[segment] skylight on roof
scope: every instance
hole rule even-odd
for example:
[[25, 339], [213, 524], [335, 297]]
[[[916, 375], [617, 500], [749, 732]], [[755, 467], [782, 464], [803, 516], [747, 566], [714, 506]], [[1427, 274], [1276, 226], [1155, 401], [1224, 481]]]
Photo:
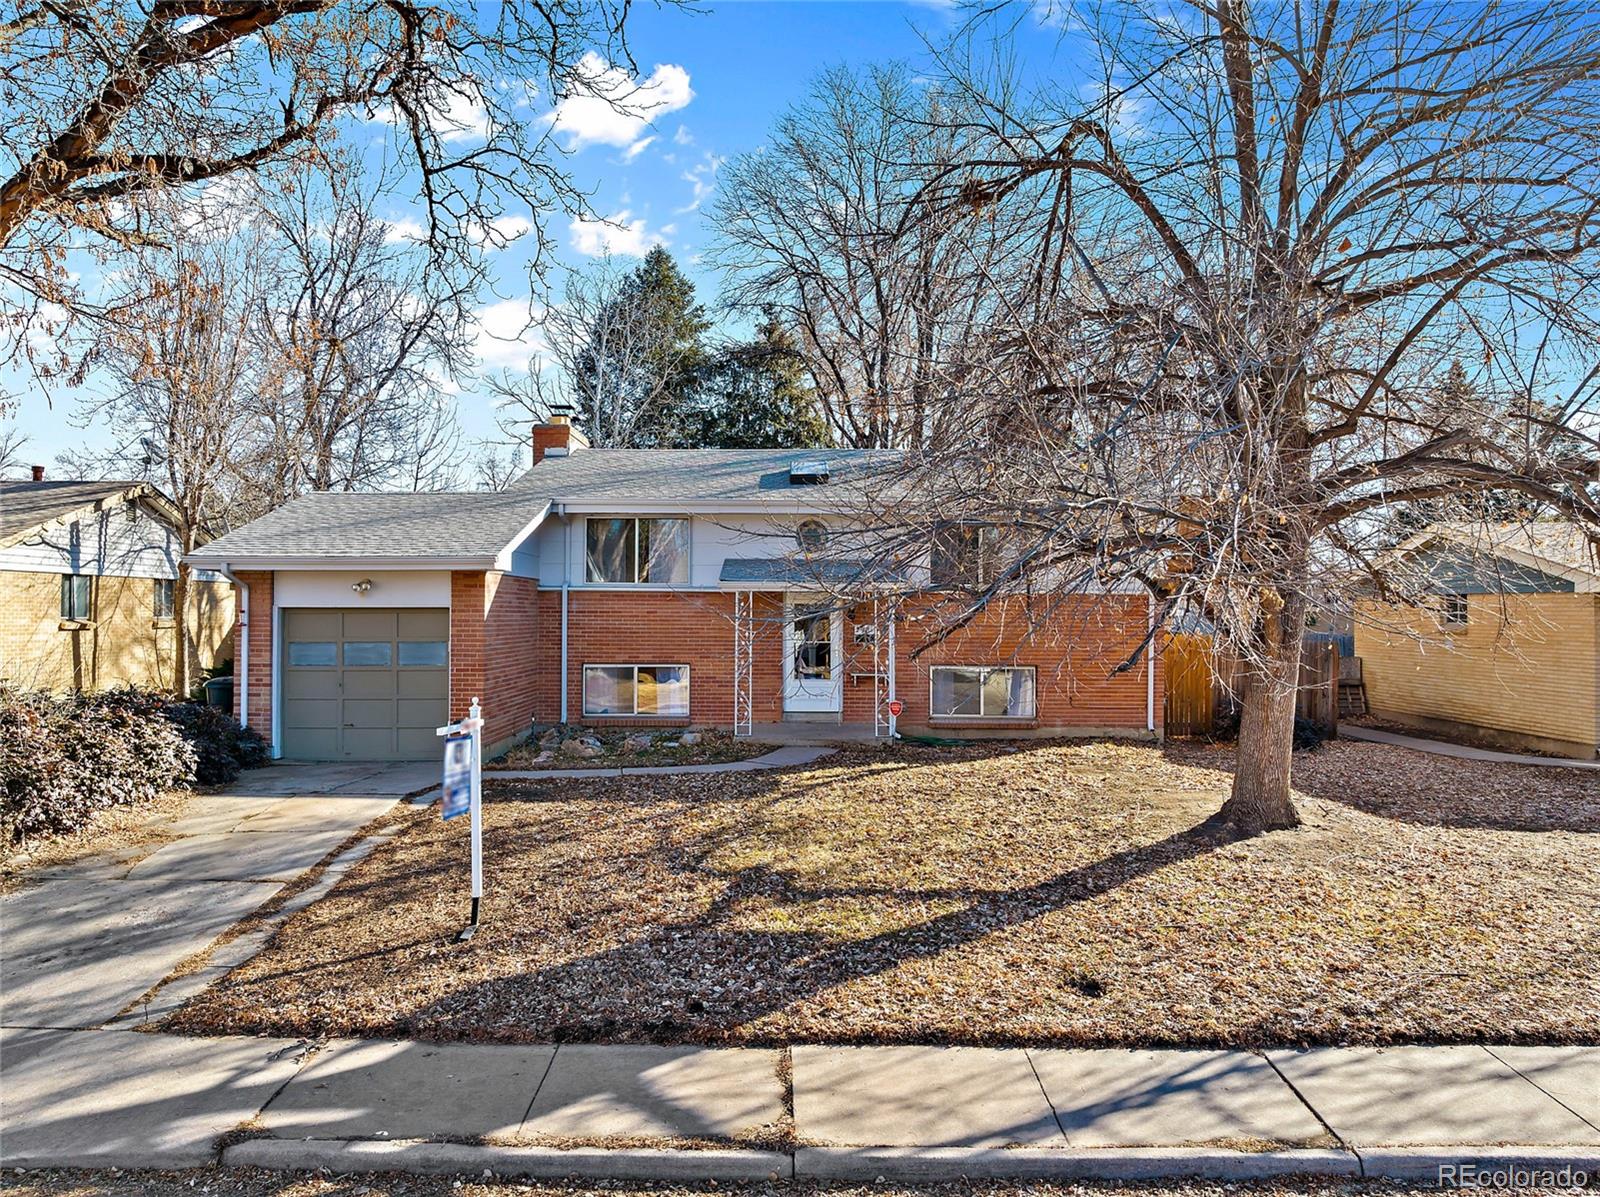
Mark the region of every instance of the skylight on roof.
[[791, 464], [789, 477], [791, 485], [819, 485], [828, 483], [830, 473], [828, 462], [818, 459], [797, 460]]

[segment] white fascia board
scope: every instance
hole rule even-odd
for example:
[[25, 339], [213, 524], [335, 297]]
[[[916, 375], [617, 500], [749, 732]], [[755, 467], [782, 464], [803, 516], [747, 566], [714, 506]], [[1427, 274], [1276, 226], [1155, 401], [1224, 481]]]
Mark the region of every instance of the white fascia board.
[[514, 550], [539, 528], [551, 511], [553, 504], [548, 501], [530, 521], [503, 546], [495, 557], [494, 569], [504, 572], [511, 569]]

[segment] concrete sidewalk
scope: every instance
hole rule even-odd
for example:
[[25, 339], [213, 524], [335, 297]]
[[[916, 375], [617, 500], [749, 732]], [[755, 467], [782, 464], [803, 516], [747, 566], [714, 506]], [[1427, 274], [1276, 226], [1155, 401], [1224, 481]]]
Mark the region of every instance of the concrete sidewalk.
[[1341, 724], [1339, 731], [1340, 736], [1351, 739], [1387, 744], [1430, 754], [1460, 759], [1528, 766], [1573, 769], [1600, 772], [1600, 761], [1592, 761], [1496, 751], [1350, 724]]
[[343, 1171], [492, 1172], [502, 1176], [745, 1180], [778, 1177], [927, 1180], [967, 1177], [1254, 1177], [1298, 1173], [1436, 1178], [1440, 1163], [1520, 1164], [1600, 1171], [1600, 1048], [1426, 1047], [1248, 1052], [801, 1046], [791, 1050], [589, 1045], [475, 1045], [339, 1040], [320, 1046], [262, 1038], [197, 1039], [131, 1031], [5, 1031], [0, 1041], [5, 1071], [0, 1162], [6, 1167], [234, 1165]]

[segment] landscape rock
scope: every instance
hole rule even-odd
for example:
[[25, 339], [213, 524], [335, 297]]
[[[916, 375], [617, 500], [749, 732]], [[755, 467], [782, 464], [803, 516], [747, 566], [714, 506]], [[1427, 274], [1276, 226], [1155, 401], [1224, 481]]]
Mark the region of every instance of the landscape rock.
[[650, 733], [639, 733], [627, 736], [623, 742], [623, 747], [626, 751], [637, 752], [647, 751], [654, 746], [655, 736]]
[[591, 758], [603, 754], [603, 748], [597, 741], [586, 739], [572, 739], [561, 742], [560, 751], [564, 756], [579, 758]]
[[702, 737], [700, 733], [694, 732], [686, 732], [679, 737], [679, 743], [683, 746], [692, 746], [701, 742]]

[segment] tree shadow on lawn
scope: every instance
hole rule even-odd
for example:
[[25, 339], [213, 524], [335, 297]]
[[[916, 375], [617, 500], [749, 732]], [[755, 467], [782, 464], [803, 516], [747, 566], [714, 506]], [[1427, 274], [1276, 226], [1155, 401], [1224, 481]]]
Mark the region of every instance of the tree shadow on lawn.
[[[1237, 840], [1231, 829], [1214, 817], [1155, 842], [1131, 847], [1028, 886], [1011, 889], [808, 888], [764, 864], [719, 874], [725, 886], [705, 911], [692, 919], [652, 925], [627, 943], [549, 967], [477, 981], [419, 1009], [406, 1019], [406, 1032], [427, 1037], [520, 1040], [670, 1042], [765, 1041], [742, 1027], [855, 981], [886, 973], [906, 963], [933, 957], [1107, 893], [1124, 884]], [[960, 899], [964, 907], [909, 926], [853, 940], [813, 931], [758, 931], [733, 926], [746, 904], [763, 901], [795, 904], [861, 895], [884, 896], [904, 901]], [[938, 1042], [942, 1035], [908, 1028], [904, 1041]], [[684, 857], [675, 867], [698, 868]], [[775, 1032], [773, 1043], [792, 1038]], [[971, 1036], [943, 1036], [964, 1043]]]
[[[1600, 832], [1600, 775], [1582, 771], [1464, 760], [1421, 753], [1405, 748], [1361, 741], [1339, 740], [1293, 754], [1291, 784], [1297, 792], [1379, 817], [1421, 826], [1520, 832]], [[1227, 787], [1234, 771], [1234, 745], [1196, 740], [1169, 740], [1163, 755], [1174, 764], [1217, 771]]]

